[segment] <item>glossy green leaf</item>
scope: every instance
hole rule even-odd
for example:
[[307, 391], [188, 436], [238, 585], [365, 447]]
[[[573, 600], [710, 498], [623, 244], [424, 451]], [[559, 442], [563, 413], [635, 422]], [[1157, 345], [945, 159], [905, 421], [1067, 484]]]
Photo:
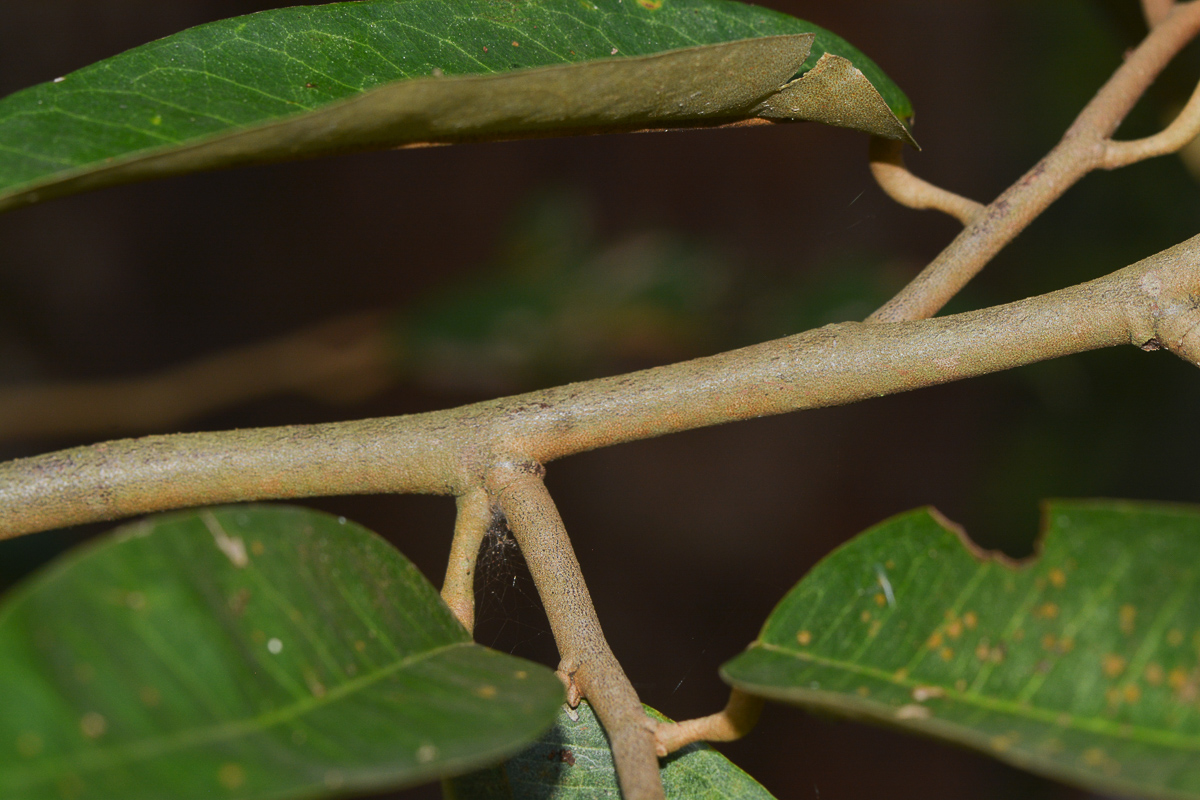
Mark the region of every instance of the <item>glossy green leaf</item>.
[[722, 668], [730, 684], [767, 697], [878, 720], [969, 745], [1022, 767], [1112, 793], [1165, 797], [1200, 797], [1200, 611], [1196, 580], [1200, 565], [1200, 509], [1101, 501], [1053, 503], [1046, 511], [1047, 528], [1039, 556], [1020, 565], [977, 549], [939, 516], [923, 510], [901, 515], [859, 536], [820, 563], [780, 604], [751, 648]]
[[838, 37], [814, 25], [774, 11], [724, 0], [368, 0], [280, 9], [198, 26], [0, 100], [0, 210], [86, 189], [202, 169], [408, 144], [717, 124], [749, 119], [815, 119], [912, 141], [901, 120], [912, 114], [906, 97], [869, 59]]
[[549, 670], [475, 645], [414, 566], [385, 542], [357, 525], [305, 509], [276, 506], [243, 506], [172, 514], [125, 527], [96, 545], [66, 557], [7, 598], [0, 615], [0, 798], [40, 800], [315, 797], [358, 789], [421, 782], [479, 767], [518, 751], [554, 721], [563, 688]]
[[[571, 714], [562, 711], [555, 726], [541, 736], [536, 743], [500, 766], [461, 776], [443, 783], [445, 800], [619, 800], [620, 796], [608, 741], [598, 720], [585, 701]], [[667, 800], [772, 800], [772, 796], [756, 781], [718, 752], [707, 745], [694, 743], [661, 760], [661, 774]], [[670, 720], [646, 706], [647, 713], [663, 722]]]

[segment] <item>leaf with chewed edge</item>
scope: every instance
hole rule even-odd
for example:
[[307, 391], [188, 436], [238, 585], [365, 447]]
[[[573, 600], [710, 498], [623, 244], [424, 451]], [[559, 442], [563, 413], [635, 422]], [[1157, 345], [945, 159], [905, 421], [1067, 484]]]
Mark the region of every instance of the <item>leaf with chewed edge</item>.
[[56, 562], [4, 599], [0, 614], [0, 797], [24, 800], [188, 800], [316, 797], [423, 782], [485, 766], [519, 751], [554, 721], [564, 692], [550, 669], [475, 645], [418, 570], [388, 543], [353, 523], [306, 509], [282, 506], [236, 506], [158, 516], [129, 526]]
[[748, 120], [817, 120], [912, 142], [904, 122], [913, 112], [905, 95], [863, 53], [822, 28], [775, 11], [725, 0], [367, 0], [272, 10], [198, 26], [0, 99], [0, 210], [99, 187], [213, 168], [413, 144], [725, 124]]
[[[444, 784], [445, 800], [617, 800], [620, 794], [607, 737], [589, 705], [585, 701], [573, 713], [561, 712], [556, 724], [527, 749], [499, 766], [447, 780]], [[660, 761], [663, 786], [667, 800], [773, 800], [772, 796], [755, 780], [707, 744], [696, 743], [685, 747]], [[671, 721], [647, 706], [647, 713], [661, 722]]]
[[1200, 557], [1200, 508], [1110, 501], [1060, 501], [1047, 505], [1045, 535], [1038, 557], [1020, 565], [977, 549], [939, 515], [923, 510], [900, 515], [855, 538], [821, 562], [781, 602], [750, 649], [722, 667], [723, 677], [735, 687], [769, 698], [880, 721], [968, 745], [1027, 769], [1108, 792], [1161, 797], [1200, 798], [1200, 604], [1196, 597]]

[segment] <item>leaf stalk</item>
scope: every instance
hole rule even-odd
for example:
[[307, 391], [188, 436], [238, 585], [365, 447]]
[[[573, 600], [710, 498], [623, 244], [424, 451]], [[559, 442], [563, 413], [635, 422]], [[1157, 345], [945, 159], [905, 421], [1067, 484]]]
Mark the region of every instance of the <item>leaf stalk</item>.
[[970, 225], [984, 209], [983, 204], [934, 185], [916, 176], [908, 170], [903, 161], [903, 142], [873, 136], [870, 141], [869, 157], [872, 175], [884, 192], [899, 204], [918, 210], [931, 209], [941, 211], [957, 219], [965, 226]]

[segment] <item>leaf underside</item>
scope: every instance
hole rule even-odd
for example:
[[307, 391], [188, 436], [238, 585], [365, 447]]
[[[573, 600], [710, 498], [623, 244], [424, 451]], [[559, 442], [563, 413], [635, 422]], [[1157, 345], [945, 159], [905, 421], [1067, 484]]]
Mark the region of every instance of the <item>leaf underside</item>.
[[[500, 766], [461, 776], [444, 782], [446, 800], [618, 800], [620, 794], [608, 741], [598, 720], [585, 701], [575, 711], [576, 719], [561, 711], [556, 724], [527, 749]], [[773, 800], [771, 796], [761, 785], [717, 751], [704, 744], [692, 744], [660, 761], [664, 789], [668, 800]], [[671, 721], [647, 706], [646, 713], [660, 721]]]
[[809, 23], [766, 9], [724, 0], [369, 0], [280, 9], [198, 26], [0, 100], [0, 210], [103, 186], [212, 168], [414, 144], [720, 124], [746, 120], [812, 119], [912, 141], [902, 120], [912, 115], [907, 98], [869, 59], [839, 37]]
[[561, 685], [548, 669], [474, 645], [419, 572], [391, 546], [359, 526], [312, 511], [280, 506], [245, 506], [180, 513], [125, 527], [103, 542], [64, 559], [7, 598], [0, 612], [0, 795], [23, 800], [312, 797], [426, 781], [490, 764], [520, 749], [553, 722], [562, 697]]
[[1037, 559], [1020, 565], [978, 551], [939, 517], [924, 510], [898, 516], [859, 536], [824, 560], [782, 601], [751, 648], [722, 668], [725, 679], [735, 686], [766, 697], [873, 719], [962, 743], [1031, 770], [1109, 792], [1168, 797], [1200, 797], [1200, 603], [1196, 599], [1200, 552], [1200, 511], [1191, 508], [1101, 501], [1053, 503], [1047, 507], [1045, 539]]

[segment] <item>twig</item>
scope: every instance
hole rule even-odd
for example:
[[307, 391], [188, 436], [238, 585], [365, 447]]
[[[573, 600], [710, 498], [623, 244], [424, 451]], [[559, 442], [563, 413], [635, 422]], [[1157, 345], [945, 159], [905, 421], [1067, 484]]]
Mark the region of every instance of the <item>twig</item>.
[[549, 620], [561, 658], [560, 673], [569, 685], [569, 700], [589, 699], [609, 738], [624, 800], [663, 800], [664, 794], [655, 753], [654, 738], [655, 722], [646, 716], [635, 691], [606, 641], [563, 522], [541, 479], [543, 471], [536, 463], [502, 464], [489, 473], [489, 488], [502, 510], [528, 564]]
[[447, 570], [441, 594], [444, 601], [468, 632], [473, 632], [475, 617], [474, 588], [475, 569], [480, 547], [492, 522], [493, 515], [490, 498], [485, 489], [479, 488], [457, 496], [457, 515]]
[[1170, 12], [1175, 4], [1175, 0], [1142, 0], [1143, 13], [1149, 28], [1153, 28], [1163, 21]]
[[1126, 115], [1165, 66], [1200, 30], [1200, 0], [1177, 4], [1129, 56], [1076, 119], [1059, 144], [1032, 169], [983, 210], [910, 284], [868, 318], [868, 322], [893, 322], [928, 318], [935, 314], [1006, 245], [1070, 187], [1089, 172], [1104, 165], [1108, 141]]
[[116, 435], [165, 429], [180, 422], [221, 408], [283, 391], [293, 391], [332, 401], [355, 401], [375, 393], [395, 380], [389, 369], [393, 356], [389, 349], [382, 314], [361, 314], [333, 321], [283, 337], [210, 356], [150, 376], [124, 380], [9, 387], [0, 390], [0, 440], [47, 436]]
[[871, 137], [869, 155], [872, 174], [879, 186], [897, 203], [913, 209], [932, 209], [941, 211], [959, 220], [964, 225], [968, 225], [984, 210], [982, 204], [934, 185], [912, 174], [905, 166], [903, 160], [904, 143], [879, 137]]
[[1194, 298], [1200, 294], [1200, 236], [1104, 278], [1007, 305], [935, 319], [883, 325], [844, 323], [693, 361], [426, 414], [341, 423], [151, 437], [105, 443], [0, 464], [0, 538], [70, 525], [174, 508], [255, 499], [397, 492], [461, 495], [482, 485], [488, 469], [499, 462], [545, 462], [583, 451], [736, 420], [842, 404], [980, 375], [1073, 353], [1130, 342], [1147, 347], [1165, 346], [1192, 363], [1200, 363], [1200, 338], [1190, 327], [1199, 316]]
[[748, 734], [757, 723], [764, 705], [763, 698], [748, 694], [736, 688], [731, 691], [727, 706], [720, 712], [704, 717], [672, 723], [659, 723], [656, 732], [656, 742], [657, 754], [662, 757], [694, 742], [701, 741], [733, 741]]
[[1184, 108], [1170, 124], [1160, 133], [1141, 139], [1129, 141], [1107, 141], [1102, 166], [1107, 169], [1115, 169], [1150, 158], [1177, 152], [1200, 135], [1200, 85], [1199, 83]]

